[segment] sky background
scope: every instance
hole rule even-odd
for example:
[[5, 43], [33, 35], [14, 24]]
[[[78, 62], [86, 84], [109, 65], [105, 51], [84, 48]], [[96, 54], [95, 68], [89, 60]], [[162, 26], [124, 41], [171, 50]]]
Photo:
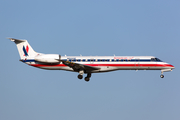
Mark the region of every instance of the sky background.
[[[0, 120], [101, 120], [176, 120], [180, 119], [180, 78], [179, 74], [180, 48], [180, 7], [180, 1], [176, 0], [153, 0], [149, 1], [139, 0], [72, 0], [53, 0], [49, 1], [45, 0], [0, 0], [0, 52], [1, 56], [0, 83]], [[172, 72], [164, 72], [164, 79], [160, 78], [161, 71], [118, 71], [106, 73], [93, 74], [90, 81], [86, 82], [77, 78], [78, 73], [63, 71], [49, 71], [31, 67], [19, 61], [20, 58], [15, 44], [6, 38], [11, 37], [19, 39], [27, 39], [35, 51], [43, 53], [53, 53], [62, 55], [77, 56], [81, 55], [86, 56], [110, 56], [115, 54], [117, 56], [155, 56], [166, 62], [170, 63], [176, 67]]]

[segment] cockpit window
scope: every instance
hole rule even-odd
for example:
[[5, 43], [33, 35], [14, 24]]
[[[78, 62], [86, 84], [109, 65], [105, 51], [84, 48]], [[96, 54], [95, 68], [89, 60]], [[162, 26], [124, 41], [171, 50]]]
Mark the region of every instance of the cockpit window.
[[161, 60], [157, 58], [151, 58], [151, 61], [157, 61], [161, 62]]
[[155, 61], [155, 58], [151, 58], [151, 61]]
[[155, 57], [156, 61], [162, 61], [160, 59], [156, 58]]

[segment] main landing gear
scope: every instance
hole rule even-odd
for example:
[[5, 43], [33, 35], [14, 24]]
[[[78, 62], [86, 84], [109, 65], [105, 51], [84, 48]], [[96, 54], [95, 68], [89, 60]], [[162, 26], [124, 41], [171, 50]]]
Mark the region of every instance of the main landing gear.
[[[87, 73], [87, 76], [83, 79], [88, 82], [90, 80], [91, 74], [92, 73]], [[79, 71], [79, 73], [78, 78], [81, 79], [83, 78], [84, 71], [83, 70]]]
[[86, 78], [85, 76], [85, 81], [87, 81], [87, 83], [90, 79], [91, 75], [91, 73], [89, 73], [88, 73]]
[[83, 78], [83, 75], [78, 75], [78, 78], [81, 79]]

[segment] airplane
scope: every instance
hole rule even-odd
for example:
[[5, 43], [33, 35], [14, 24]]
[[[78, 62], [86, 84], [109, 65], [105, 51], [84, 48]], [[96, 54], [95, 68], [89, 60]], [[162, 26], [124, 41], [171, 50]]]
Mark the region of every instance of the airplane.
[[20, 56], [20, 61], [29, 65], [35, 67], [48, 70], [63, 70], [67, 71], [78, 72], [79, 73], [78, 78], [81, 79], [83, 78], [83, 74], [87, 74], [86, 78], [85, 76], [85, 81], [89, 81], [92, 73], [108, 72], [112, 71], [121, 70], [161, 70], [161, 75], [159, 77], [164, 78], [163, 72], [165, 72], [172, 71], [175, 67], [172, 65], [162, 61], [159, 59], [153, 56], [101, 56], [62, 56], [58, 54], [46, 54], [35, 52], [28, 42], [27, 40], [23, 40], [11, 38], [7, 38], [14, 42], [17, 46], [18, 51]]

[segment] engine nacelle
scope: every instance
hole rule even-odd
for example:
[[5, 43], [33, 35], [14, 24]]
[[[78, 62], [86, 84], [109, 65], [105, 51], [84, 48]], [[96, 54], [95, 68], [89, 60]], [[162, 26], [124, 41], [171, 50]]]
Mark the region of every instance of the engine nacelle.
[[52, 64], [56, 64], [60, 63], [61, 56], [57, 54], [46, 54], [42, 55], [39, 55], [35, 57], [35, 61], [39, 62]]

